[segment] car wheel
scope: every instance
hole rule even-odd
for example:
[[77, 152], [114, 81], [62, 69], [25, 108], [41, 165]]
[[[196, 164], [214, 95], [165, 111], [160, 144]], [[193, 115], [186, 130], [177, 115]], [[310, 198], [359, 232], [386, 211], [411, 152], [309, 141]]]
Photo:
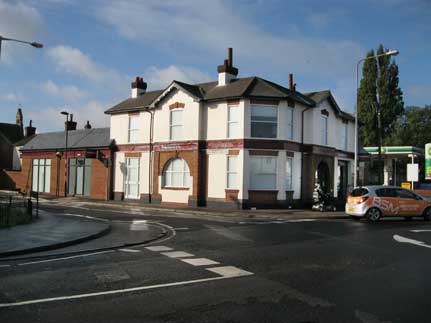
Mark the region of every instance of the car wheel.
[[431, 207], [428, 207], [424, 212], [423, 216], [425, 221], [429, 221], [431, 217]]
[[368, 220], [372, 222], [376, 222], [380, 220], [381, 216], [381, 211], [379, 209], [375, 208], [372, 208], [368, 210], [366, 214]]

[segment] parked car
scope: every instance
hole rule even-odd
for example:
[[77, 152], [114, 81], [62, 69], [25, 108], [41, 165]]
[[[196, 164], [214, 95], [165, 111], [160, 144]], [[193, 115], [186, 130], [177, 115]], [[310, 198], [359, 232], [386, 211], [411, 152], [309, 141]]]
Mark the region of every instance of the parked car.
[[431, 217], [431, 201], [428, 199], [410, 190], [394, 186], [366, 186], [355, 188], [347, 199], [345, 210], [346, 214], [358, 219], [364, 217], [371, 221], [379, 221], [382, 217], [393, 216], [401, 216], [410, 219], [413, 217], [423, 217], [427, 222]]

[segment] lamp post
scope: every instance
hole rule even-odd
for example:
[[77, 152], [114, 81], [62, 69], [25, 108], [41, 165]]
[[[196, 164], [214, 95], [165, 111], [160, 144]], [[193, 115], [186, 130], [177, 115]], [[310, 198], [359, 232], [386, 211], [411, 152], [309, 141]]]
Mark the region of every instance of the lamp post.
[[16, 39], [11, 38], [7, 38], [0, 35], [0, 58], [1, 56], [1, 49], [2, 41], [12, 41], [21, 43], [28, 44], [36, 48], [43, 48], [43, 44], [36, 42], [29, 42]]
[[354, 166], [354, 187], [357, 187], [357, 179], [358, 149], [358, 101], [359, 79], [359, 67], [360, 63], [366, 60], [370, 59], [374, 59], [383, 56], [395, 56], [399, 54], [399, 50], [390, 50], [382, 54], [377, 55], [364, 58], [359, 60], [356, 65], [356, 93], [355, 116], [355, 143]]
[[67, 196], [67, 192], [68, 174], [68, 165], [67, 158], [68, 140], [68, 129], [69, 117], [69, 113], [65, 111], [62, 111], [61, 114], [66, 116], [65, 131], [66, 135], [65, 133], [65, 175], [64, 194], [65, 198]]

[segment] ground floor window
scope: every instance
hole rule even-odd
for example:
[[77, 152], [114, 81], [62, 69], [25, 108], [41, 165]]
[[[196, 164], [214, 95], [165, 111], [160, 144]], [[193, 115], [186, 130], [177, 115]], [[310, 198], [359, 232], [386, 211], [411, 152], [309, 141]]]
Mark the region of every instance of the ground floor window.
[[189, 169], [185, 160], [180, 158], [176, 158], [169, 161], [165, 167], [163, 174], [163, 187], [177, 187], [184, 188], [189, 187], [189, 178], [190, 174]]
[[286, 163], [286, 186], [285, 190], [292, 190], [292, 158], [287, 158]]
[[140, 157], [132, 157], [130, 158], [126, 158], [125, 187], [125, 197], [128, 198], [135, 198], [133, 199], [139, 198], [139, 189], [140, 167]]
[[251, 167], [250, 172], [250, 186], [252, 190], [276, 190], [277, 166], [277, 157], [267, 156], [253, 156], [249, 158]]
[[68, 194], [73, 195], [90, 196], [91, 190], [91, 159], [85, 158], [71, 158], [68, 162], [69, 167], [68, 178]]
[[237, 182], [237, 172], [238, 174], [237, 167], [237, 161], [238, 157], [236, 156], [227, 156], [227, 188], [230, 189], [235, 189], [238, 187]]
[[51, 159], [32, 159], [32, 191], [42, 192], [45, 193], [50, 193], [51, 165]]

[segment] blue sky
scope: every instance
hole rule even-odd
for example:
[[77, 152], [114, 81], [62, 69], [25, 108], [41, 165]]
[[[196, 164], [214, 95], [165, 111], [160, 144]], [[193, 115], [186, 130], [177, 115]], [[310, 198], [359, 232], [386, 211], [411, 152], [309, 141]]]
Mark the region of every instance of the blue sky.
[[62, 129], [63, 116], [58, 112], [65, 109], [75, 114], [80, 129], [88, 119], [95, 126], [107, 126], [108, 120], [103, 111], [130, 96], [130, 81], [137, 75], [144, 77], [150, 90], [165, 87], [174, 79], [193, 83], [217, 79], [216, 67], [226, 58], [226, 47], [234, 47], [234, 65], [239, 68], [239, 77], [257, 75], [287, 86], [288, 73], [294, 73], [298, 90], [303, 92], [330, 89], [344, 110], [353, 111], [355, 92], [355, 68], [357, 60], [365, 56], [368, 50], [375, 48], [381, 43], [387, 48], [400, 50], [400, 54], [395, 58], [400, 70], [400, 82], [406, 105], [420, 105], [431, 104], [431, 51], [430, 32], [431, 2], [427, 0], [372, 0], [352, 1], [270, 0], [207, 1], [201, 0], [96, 0], [92, 1], [64, 0], [32, 0], [14, 1], [0, 0], [0, 36], [43, 42], [45, 46], [42, 50], [11, 42], [3, 42], [0, 64], [0, 122], [14, 122], [17, 106], [22, 107], [26, 124], [31, 118], [39, 132]]

